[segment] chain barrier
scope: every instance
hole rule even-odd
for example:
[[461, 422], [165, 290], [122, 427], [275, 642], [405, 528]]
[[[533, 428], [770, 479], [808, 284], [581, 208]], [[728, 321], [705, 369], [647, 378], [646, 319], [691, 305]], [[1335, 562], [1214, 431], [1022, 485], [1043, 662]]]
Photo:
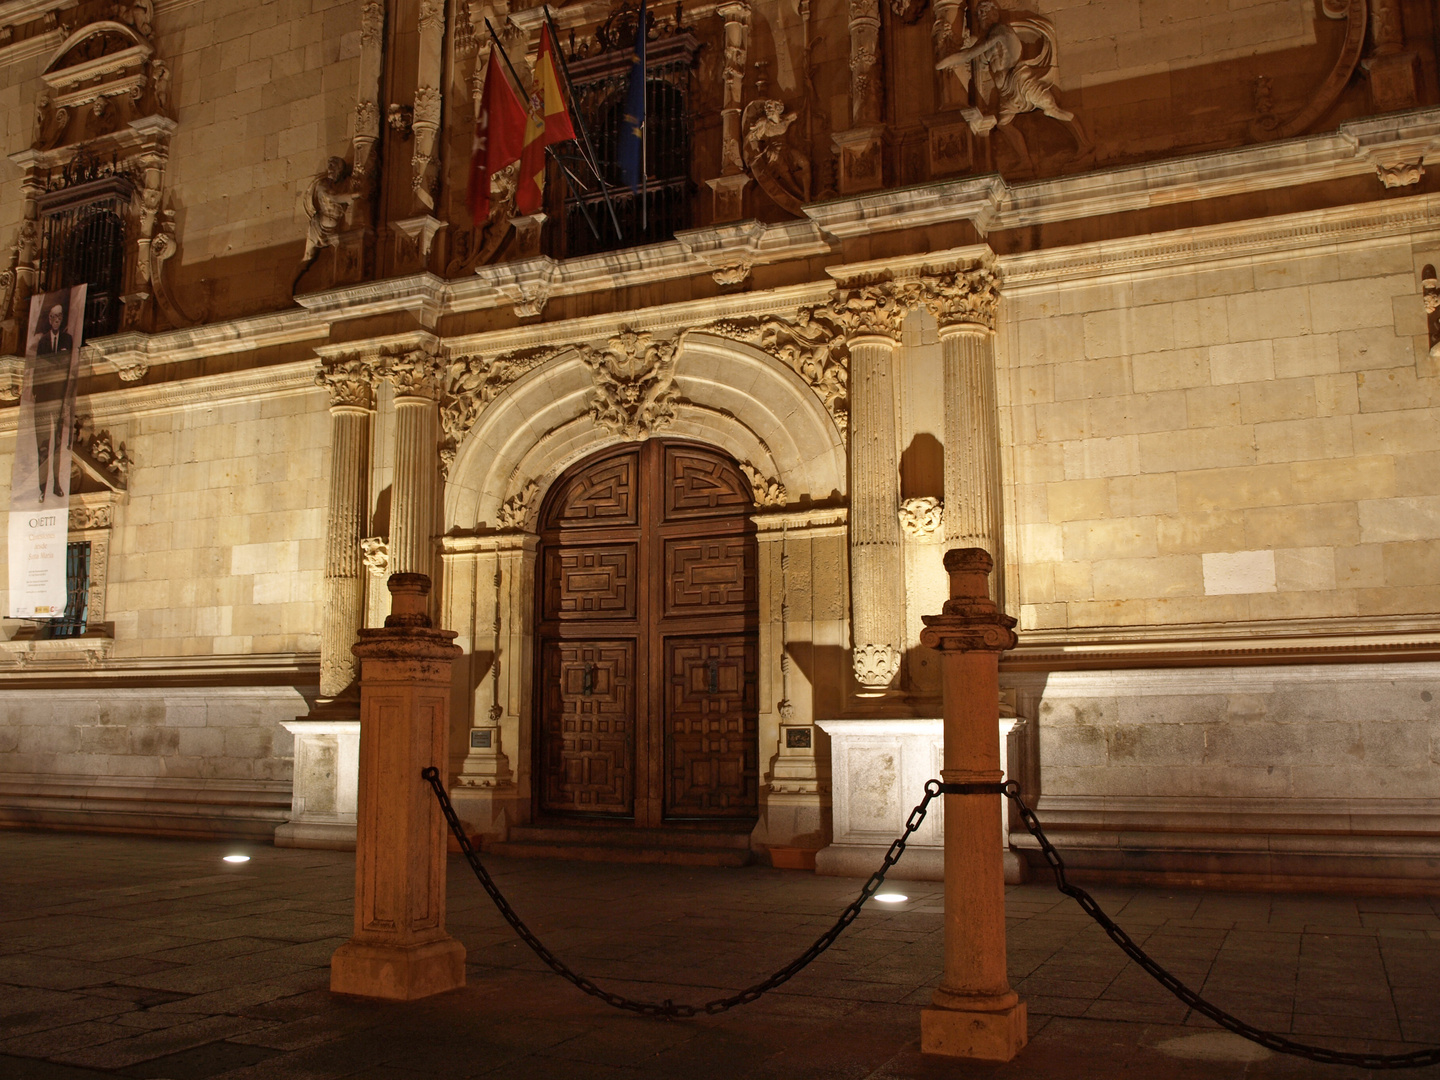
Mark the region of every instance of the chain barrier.
[[421, 775], [430, 785], [464, 857], [505, 920], [546, 965], [583, 992], [619, 1009], [649, 1016], [677, 1019], [719, 1014], [755, 1000], [793, 977], [832, 945], [881, 886], [889, 870], [899, 861], [909, 840], [922, 824], [932, 800], [941, 795], [999, 794], [1013, 801], [1029, 834], [1039, 843], [1043, 856], [1054, 873], [1057, 889], [1080, 906], [1125, 954], [1186, 1005], [1230, 1031], [1273, 1051], [1318, 1062], [1378, 1070], [1420, 1068], [1440, 1064], [1440, 1048], [1388, 1055], [1343, 1052], [1301, 1043], [1250, 1025], [1203, 998], [1155, 960], [1101, 909], [1089, 892], [1067, 881], [1064, 861], [1046, 835], [1035, 813], [1023, 800], [1017, 782], [973, 783], [943, 783], [933, 778], [925, 783], [924, 796], [908, 816], [904, 832], [892, 843], [881, 864], [829, 930], [818, 937], [805, 952], [767, 978], [735, 994], [698, 1005], [636, 1000], [605, 990], [561, 961], [543, 944], [514, 911], [483, 866], [457, 816], [436, 768], [426, 767]]
[[900, 858], [910, 837], [920, 826], [935, 795], [927, 789], [925, 797], [910, 813], [904, 833], [892, 843], [880, 867], [863, 886], [858, 896], [840, 915], [833, 926], [818, 938], [800, 956], [762, 981], [732, 995], [696, 1005], [636, 1000], [605, 990], [561, 961], [543, 944], [513, 910], [481, 863], [461, 825], [435, 767], [426, 767], [421, 775], [431, 786], [452, 833], [471, 868], [505, 920], [547, 966], [585, 993], [619, 1009], [644, 1015], [675, 1019], [691, 1018], [701, 1014], [716, 1015], [753, 1001], [789, 980], [826, 950], [855, 919], [864, 905], [880, 887], [888, 871]]

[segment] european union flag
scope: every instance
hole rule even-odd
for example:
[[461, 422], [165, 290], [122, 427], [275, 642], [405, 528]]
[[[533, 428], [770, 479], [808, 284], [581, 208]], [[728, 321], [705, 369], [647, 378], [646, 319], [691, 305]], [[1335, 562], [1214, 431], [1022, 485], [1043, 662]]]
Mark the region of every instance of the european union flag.
[[633, 51], [634, 58], [617, 141], [617, 164], [632, 192], [638, 192], [644, 179], [644, 140], [646, 113], [646, 61], [647, 13], [645, 4], [642, 0]]

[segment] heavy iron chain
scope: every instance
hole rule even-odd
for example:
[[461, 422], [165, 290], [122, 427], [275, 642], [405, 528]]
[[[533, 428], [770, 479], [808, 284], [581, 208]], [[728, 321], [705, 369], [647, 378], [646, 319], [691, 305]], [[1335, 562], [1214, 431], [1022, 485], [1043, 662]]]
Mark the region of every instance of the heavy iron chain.
[[430, 785], [457, 843], [480, 883], [516, 934], [555, 972], [587, 994], [621, 1010], [673, 1020], [718, 1014], [755, 1000], [789, 980], [832, 945], [881, 886], [887, 874], [904, 853], [907, 842], [923, 823], [932, 800], [941, 795], [1002, 794], [1014, 802], [1028, 832], [1034, 837], [1053, 872], [1058, 890], [1078, 903], [1121, 950], [1182, 1002], [1221, 1026], [1273, 1051], [1318, 1062], [1378, 1070], [1420, 1068], [1440, 1064], [1440, 1048], [1388, 1055], [1349, 1053], [1301, 1043], [1250, 1025], [1203, 998], [1155, 960], [1102, 910], [1089, 892], [1067, 881], [1063, 859], [1046, 835], [1035, 813], [1023, 800], [1017, 782], [975, 783], [945, 783], [931, 778], [925, 785], [923, 798], [906, 819], [905, 831], [891, 844], [880, 866], [830, 928], [798, 957], [761, 982], [735, 994], [698, 1005], [640, 1001], [605, 990], [558, 959], [519, 918], [483, 866], [460, 823], [435, 767], [426, 767], [421, 775]]
[[932, 779], [925, 787], [927, 801], [935, 794], [1003, 794], [1014, 802], [1027, 830], [1039, 844], [1046, 861], [1053, 871], [1058, 890], [1075, 901], [1131, 959], [1186, 1005], [1227, 1029], [1270, 1050], [1322, 1063], [1352, 1066], [1372, 1070], [1419, 1068], [1440, 1064], [1440, 1049], [1429, 1049], [1400, 1054], [1385, 1055], [1344, 1052], [1297, 1042], [1281, 1035], [1260, 1029], [1236, 1017], [1203, 998], [1155, 960], [1106, 914], [1087, 891], [1067, 881], [1063, 859], [1046, 835], [1037, 817], [1021, 796], [1018, 784], [1012, 780], [1001, 783], [944, 784]]
[[605, 990], [558, 959], [535, 935], [513, 910], [481, 863], [461, 825], [435, 767], [426, 767], [421, 775], [431, 786], [449, 826], [471, 868], [505, 920], [517, 934], [551, 969], [584, 992], [618, 1009], [646, 1015], [674, 1019], [691, 1018], [701, 1014], [715, 1015], [753, 1001], [789, 980], [827, 949], [855, 919], [864, 905], [880, 887], [888, 871], [901, 857], [908, 841], [924, 820], [930, 803], [938, 793], [926, 789], [925, 798], [911, 811], [903, 834], [892, 843], [881, 865], [831, 927], [794, 960], [764, 980], [735, 994], [696, 1005], [634, 1000]]

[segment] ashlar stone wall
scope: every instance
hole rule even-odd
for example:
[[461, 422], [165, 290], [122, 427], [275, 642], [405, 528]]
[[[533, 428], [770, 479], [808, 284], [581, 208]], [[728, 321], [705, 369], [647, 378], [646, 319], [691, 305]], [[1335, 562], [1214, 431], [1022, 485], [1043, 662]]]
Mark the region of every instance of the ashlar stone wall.
[[1022, 630], [1396, 615], [1440, 611], [1440, 382], [1427, 351], [1418, 267], [1430, 255], [1400, 239], [1170, 271], [1094, 285], [1065, 285], [1022, 293], [1010, 300], [1010, 417], [1016, 442], [1014, 470]]

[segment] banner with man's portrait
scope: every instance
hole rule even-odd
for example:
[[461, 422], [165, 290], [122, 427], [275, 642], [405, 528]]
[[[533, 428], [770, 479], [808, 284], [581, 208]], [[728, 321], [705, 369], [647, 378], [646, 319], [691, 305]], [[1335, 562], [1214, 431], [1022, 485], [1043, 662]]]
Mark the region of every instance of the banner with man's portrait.
[[47, 619], [63, 617], [67, 600], [67, 567], [68, 513], [75, 403], [87, 286], [83, 285], [35, 296], [31, 300], [13, 469], [9, 527], [9, 618]]

